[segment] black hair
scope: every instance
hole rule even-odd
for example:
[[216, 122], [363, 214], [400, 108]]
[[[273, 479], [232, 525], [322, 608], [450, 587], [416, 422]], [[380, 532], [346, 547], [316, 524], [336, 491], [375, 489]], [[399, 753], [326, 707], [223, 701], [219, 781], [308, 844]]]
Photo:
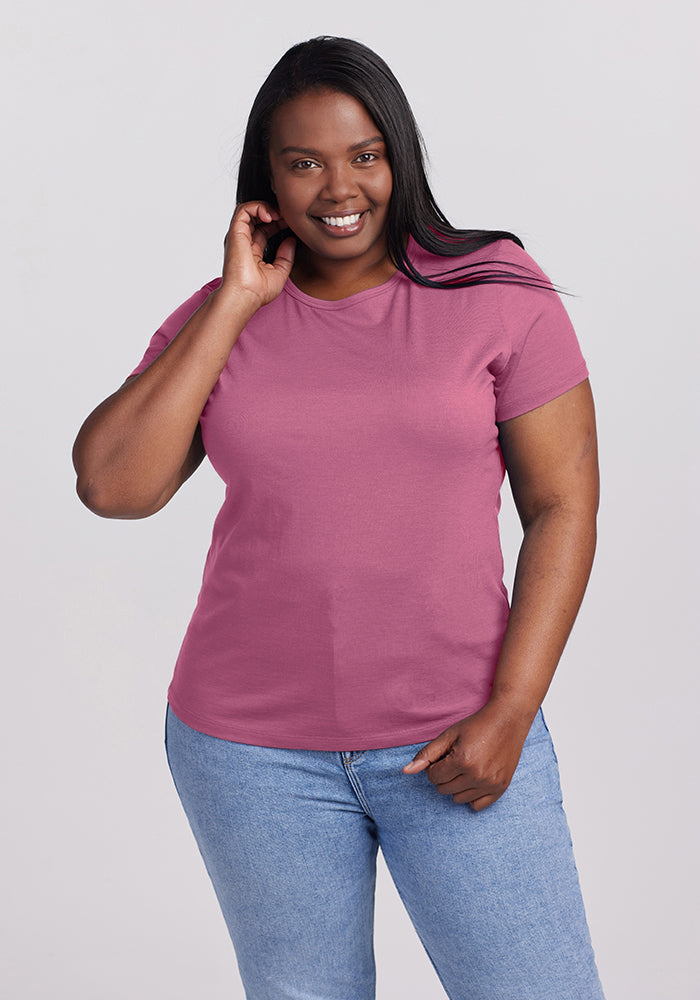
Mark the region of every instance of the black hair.
[[[248, 120], [239, 167], [237, 194], [237, 203], [260, 199], [276, 205], [270, 181], [269, 144], [273, 112], [282, 104], [308, 91], [331, 90], [350, 95], [363, 104], [383, 135], [392, 172], [393, 184], [386, 226], [387, 251], [394, 266], [419, 285], [436, 288], [449, 288], [499, 282], [550, 288], [554, 287], [524, 266], [496, 260], [450, 268], [438, 273], [444, 277], [439, 281], [421, 274], [407, 255], [405, 241], [407, 233], [423, 248], [439, 256], [451, 257], [469, 254], [498, 240], [510, 239], [524, 249], [523, 241], [508, 231], [464, 230], [453, 228], [436, 203], [427, 179], [425, 167], [425, 144], [404, 91], [384, 60], [362, 43], [351, 39], [331, 36], [319, 36], [290, 47], [272, 69], [255, 98]], [[273, 260], [276, 248], [290, 230], [285, 230], [268, 243], [264, 259]], [[522, 267], [526, 274], [484, 267], [506, 263], [509, 268]]]

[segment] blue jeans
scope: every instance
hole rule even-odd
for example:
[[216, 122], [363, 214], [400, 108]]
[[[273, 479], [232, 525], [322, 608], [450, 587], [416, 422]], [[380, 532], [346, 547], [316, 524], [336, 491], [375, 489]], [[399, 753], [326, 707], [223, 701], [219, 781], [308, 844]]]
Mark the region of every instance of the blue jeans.
[[173, 779], [228, 926], [247, 1000], [374, 1000], [376, 975], [373, 941], [376, 858], [380, 845], [389, 873], [449, 1000], [600, 1000], [603, 996], [589, 935], [567, 821], [562, 806], [557, 760], [541, 710], [533, 723], [511, 784], [501, 798], [480, 813], [440, 793], [423, 771], [409, 776], [400, 770], [426, 742], [381, 749], [337, 751], [268, 748], [215, 738], [188, 727], [167, 706], [166, 751]]

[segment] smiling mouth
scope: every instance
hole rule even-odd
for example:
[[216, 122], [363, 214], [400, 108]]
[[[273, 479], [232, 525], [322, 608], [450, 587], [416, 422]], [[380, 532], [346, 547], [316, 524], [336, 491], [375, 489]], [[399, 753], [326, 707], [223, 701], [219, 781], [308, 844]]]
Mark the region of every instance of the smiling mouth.
[[329, 215], [321, 217], [313, 216], [314, 219], [327, 233], [339, 236], [344, 235], [353, 235], [361, 229], [364, 223], [368, 210], [340, 216]]

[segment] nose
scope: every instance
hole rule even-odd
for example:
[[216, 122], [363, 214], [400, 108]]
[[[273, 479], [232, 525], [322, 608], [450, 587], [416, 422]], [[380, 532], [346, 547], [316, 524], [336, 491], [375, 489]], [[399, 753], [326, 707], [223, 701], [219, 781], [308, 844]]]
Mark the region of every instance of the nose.
[[351, 165], [339, 165], [337, 166], [329, 166], [325, 172], [324, 185], [321, 195], [328, 200], [338, 203], [356, 197], [359, 193], [356, 179]]

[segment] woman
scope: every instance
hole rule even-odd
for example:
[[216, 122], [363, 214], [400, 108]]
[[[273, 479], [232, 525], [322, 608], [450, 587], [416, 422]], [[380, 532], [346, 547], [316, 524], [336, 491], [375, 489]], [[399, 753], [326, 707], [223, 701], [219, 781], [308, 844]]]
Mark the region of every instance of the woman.
[[[420, 136], [401, 88], [382, 59], [358, 42], [322, 36], [289, 49], [264, 83], [251, 110], [240, 167], [237, 205], [226, 237], [222, 276], [206, 284], [163, 323], [131, 377], [89, 416], [76, 439], [74, 455], [80, 499], [102, 517], [147, 517], [163, 507], [207, 455], [228, 486], [205, 567], [202, 589], [167, 692], [166, 747], [173, 778], [227, 921], [248, 999], [366, 1000], [374, 996], [373, 901], [378, 847], [449, 998], [565, 1000], [601, 997], [559, 785], [556, 758], [540, 708], [584, 594], [594, 552], [598, 486], [594, 412], [587, 370], [567, 314], [547, 278], [511, 233], [454, 230], [438, 210], [425, 177]], [[508, 472], [524, 532], [510, 608], [503, 583], [497, 517], [504, 468]]]

